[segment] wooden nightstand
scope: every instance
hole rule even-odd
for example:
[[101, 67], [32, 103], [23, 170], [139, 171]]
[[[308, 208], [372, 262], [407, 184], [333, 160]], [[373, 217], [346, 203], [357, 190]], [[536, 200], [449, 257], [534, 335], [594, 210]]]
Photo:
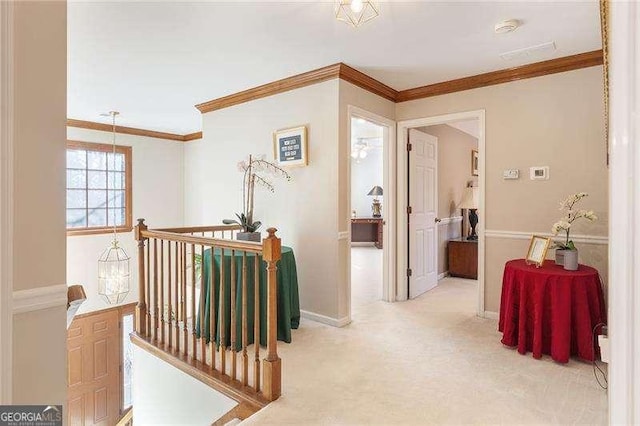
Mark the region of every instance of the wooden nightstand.
[[448, 243], [448, 264], [449, 276], [458, 277], [473, 279], [477, 279], [478, 259], [478, 245], [477, 240], [472, 240], [460, 239], [458, 240], [450, 240]]
[[383, 245], [383, 218], [351, 218], [351, 242], [373, 242], [378, 249], [382, 249]]

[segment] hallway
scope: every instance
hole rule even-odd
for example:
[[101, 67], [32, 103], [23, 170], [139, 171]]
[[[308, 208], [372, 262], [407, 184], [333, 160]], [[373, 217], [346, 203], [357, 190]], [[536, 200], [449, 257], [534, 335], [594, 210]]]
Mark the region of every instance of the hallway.
[[529, 354], [523, 356], [501, 344], [496, 321], [475, 317], [476, 281], [446, 278], [435, 289], [412, 301], [391, 304], [379, 301], [359, 306], [353, 323], [340, 329], [305, 320], [294, 334], [292, 344], [279, 344], [279, 351], [283, 361], [283, 397], [244, 422], [248, 424], [471, 424], [607, 424], [607, 394], [596, 383], [589, 364], [573, 361], [565, 365], [554, 363], [548, 355], [537, 361]]

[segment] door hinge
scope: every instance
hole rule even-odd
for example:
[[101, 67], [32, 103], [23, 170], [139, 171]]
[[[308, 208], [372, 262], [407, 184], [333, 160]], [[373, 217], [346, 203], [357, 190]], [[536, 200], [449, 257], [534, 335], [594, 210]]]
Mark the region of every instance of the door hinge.
[[412, 276], [412, 270], [413, 269], [409, 268], [407, 270], [407, 276], [410, 277]]
[[407, 210], [407, 214], [412, 214], [412, 207], [410, 206], [408, 206], [406, 212]]
[[407, 150], [408, 152], [412, 151], [412, 145], [411, 143], [407, 143]]

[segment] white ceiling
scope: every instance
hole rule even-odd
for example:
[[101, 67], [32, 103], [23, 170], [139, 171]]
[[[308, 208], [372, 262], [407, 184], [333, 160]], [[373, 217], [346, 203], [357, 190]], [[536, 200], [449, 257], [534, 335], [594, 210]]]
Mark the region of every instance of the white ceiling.
[[468, 134], [472, 136], [477, 139], [479, 138], [479, 124], [477, 119], [473, 119], [469, 120], [465, 120], [447, 123], [448, 125]]
[[[99, 114], [114, 109], [121, 111], [118, 124], [177, 133], [190, 133], [201, 129], [201, 116], [193, 105], [275, 80], [338, 62], [344, 62], [399, 90], [597, 49], [601, 48], [598, 1], [568, 2], [386, 2], [381, 4], [381, 16], [357, 30], [333, 19], [333, 2], [199, 2], [69, 2], [68, 9], [68, 117], [93, 121], [105, 121]], [[557, 51], [512, 61], [502, 60], [498, 54], [554, 40]], [[493, 30], [495, 22], [511, 18], [522, 20], [524, 24], [512, 34], [496, 35]]]

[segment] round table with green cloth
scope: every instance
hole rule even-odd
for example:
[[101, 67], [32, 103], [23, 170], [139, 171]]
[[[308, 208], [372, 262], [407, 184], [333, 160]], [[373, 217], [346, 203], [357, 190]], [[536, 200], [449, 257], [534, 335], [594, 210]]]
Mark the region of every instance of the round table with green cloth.
[[[293, 251], [290, 247], [282, 246], [281, 251], [282, 255], [277, 264], [277, 340], [291, 343], [291, 329], [297, 329], [299, 325], [300, 315], [296, 262]], [[233, 266], [235, 270], [235, 284], [236, 292], [235, 296], [236, 322], [236, 350], [240, 350], [242, 346], [242, 274], [243, 252], [236, 249], [233, 258]], [[248, 312], [247, 325], [248, 344], [252, 344], [254, 339], [254, 264], [256, 257], [254, 253], [247, 253], [247, 308]], [[232, 250], [226, 248], [222, 257], [224, 262], [225, 282], [225, 346], [230, 347], [231, 313], [231, 276]], [[260, 268], [259, 290], [260, 304], [260, 344], [266, 347], [267, 337], [267, 322], [266, 318], [267, 308], [267, 279], [266, 262], [262, 261]], [[214, 265], [215, 303], [214, 311], [217, 318], [215, 344], [220, 345], [220, 315], [219, 311], [221, 252], [221, 248], [215, 248]], [[209, 287], [211, 260], [211, 248], [204, 251], [202, 262], [202, 271], [204, 283], [205, 299], [205, 324], [210, 324], [210, 294]], [[200, 314], [198, 311], [196, 327], [196, 334], [200, 338]], [[210, 342], [209, 327], [205, 327], [205, 341]]]

